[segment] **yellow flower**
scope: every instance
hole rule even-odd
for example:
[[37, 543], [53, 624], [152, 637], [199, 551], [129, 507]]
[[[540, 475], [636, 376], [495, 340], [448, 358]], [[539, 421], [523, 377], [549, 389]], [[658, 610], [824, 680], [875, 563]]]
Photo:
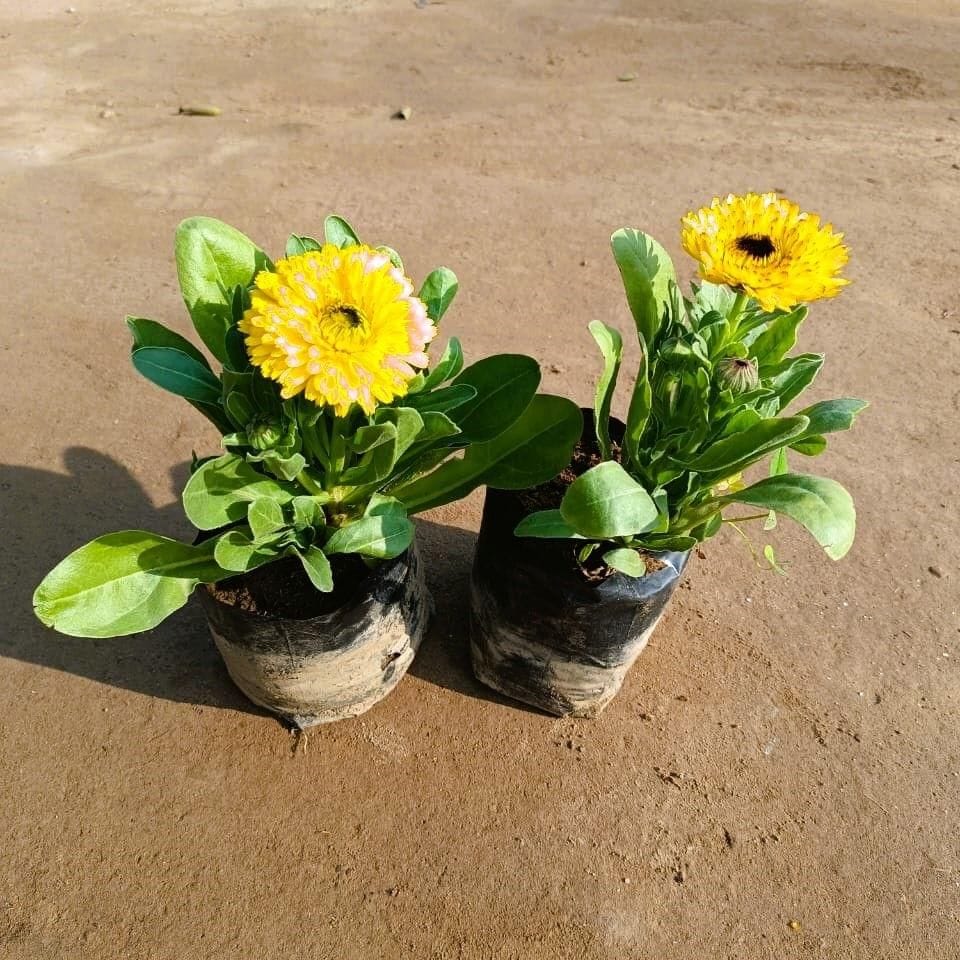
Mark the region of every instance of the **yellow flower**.
[[385, 254], [360, 244], [341, 249], [327, 243], [322, 249], [277, 261], [274, 272], [262, 271], [256, 277], [250, 306], [239, 324], [251, 360], [265, 376], [281, 383], [283, 398], [290, 398], [302, 392], [307, 399], [319, 405], [332, 407], [337, 416], [345, 416], [355, 402], [369, 415], [377, 405], [406, 394], [409, 380], [429, 362], [425, 349], [437, 332], [422, 302], [414, 296], [412, 284]]
[[787, 310], [799, 303], [836, 295], [849, 281], [838, 275], [848, 259], [848, 250], [842, 243], [843, 233], [834, 233], [831, 224], [821, 225], [819, 216], [803, 212], [794, 203], [773, 193], [757, 194], [749, 193], [741, 197], [730, 195], [724, 200], [715, 197], [710, 206], [687, 214], [682, 220], [682, 243], [685, 251], [698, 260], [700, 276], [705, 280], [730, 286], [754, 298], [764, 311]]

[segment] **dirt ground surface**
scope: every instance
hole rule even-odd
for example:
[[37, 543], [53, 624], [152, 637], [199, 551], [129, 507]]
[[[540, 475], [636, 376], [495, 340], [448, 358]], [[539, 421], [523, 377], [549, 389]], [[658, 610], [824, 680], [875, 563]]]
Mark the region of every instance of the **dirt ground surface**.
[[[960, 328], [956, 274], [960, 243], [960, 17], [954, 0], [730, 0], [724, 4], [549, 0], [357, 0], [353, 2], [6, 0], [0, 3], [0, 176], [6, 237], [0, 367], [5, 620], [0, 639], [0, 956], [11, 960], [255, 958], [524, 958], [948, 958], [960, 956], [960, 810], [957, 491]], [[588, 402], [599, 363], [585, 325], [593, 317], [630, 328], [607, 237], [632, 224], [662, 238], [688, 280], [693, 266], [679, 251], [679, 215], [718, 193], [777, 188], [847, 231], [854, 283], [840, 299], [814, 306], [802, 346], [829, 356], [811, 399], [850, 394], [874, 404], [815, 466], [849, 487], [859, 505], [859, 537], [849, 557], [835, 565], [795, 526], [775, 534], [790, 577], [762, 570], [732, 531], [709, 543], [617, 700], [595, 721], [553, 720], [489, 693], [471, 677], [467, 654], [467, 583], [483, 494], [425, 516], [420, 525], [438, 616], [418, 659], [395, 693], [362, 718], [315, 730], [303, 743], [233, 689], [194, 603], [149, 635], [102, 641], [64, 639], [34, 622], [29, 597], [42, 575], [71, 548], [102, 532], [136, 526], [189, 537], [177, 500], [191, 451], [213, 452], [218, 437], [186, 404], [140, 380], [129, 363], [124, 313], [152, 316], [188, 332], [171, 258], [178, 220], [200, 212], [230, 221], [277, 253], [289, 232], [316, 233], [328, 211], [344, 213], [367, 238], [399, 247], [414, 278], [442, 262], [458, 271], [462, 293], [443, 323], [474, 358], [505, 349], [533, 353], [545, 366], [544, 387]], [[219, 117], [178, 116], [178, 107], [215, 103]]]

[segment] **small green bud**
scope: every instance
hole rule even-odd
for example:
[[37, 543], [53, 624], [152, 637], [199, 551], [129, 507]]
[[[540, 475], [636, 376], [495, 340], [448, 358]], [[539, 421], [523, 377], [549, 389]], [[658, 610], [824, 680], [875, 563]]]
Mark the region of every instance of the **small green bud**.
[[758, 387], [759, 383], [759, 375], [756, 363], [752, 360], [747, 358], [727, 357], [718, 362], [716, 370], [718, 382], [721, 389], [729, 389], [735, 395], [746, 393]]
[[247, 428], [247, 439], [251, 447], [258, 451], [264, 451], [272, 449], [284, 439], [285, 431], [282, 422], [273, 418], [258, 415]]

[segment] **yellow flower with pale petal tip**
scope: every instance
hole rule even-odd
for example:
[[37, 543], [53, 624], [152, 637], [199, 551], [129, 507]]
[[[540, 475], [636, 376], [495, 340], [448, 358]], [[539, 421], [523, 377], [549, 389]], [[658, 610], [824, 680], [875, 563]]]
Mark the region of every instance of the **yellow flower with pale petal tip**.
[[764, 311], [787, 310], [798, 304], [836, 295], [849, 281], [838, 275], [848, 260], [848, 251], [842, 242], [843, 234], [834, 232], [831, 224], [821, 225], [818, 215], [802, 212], [796, 204], [773, 193], [749, 193], [744, 196], [729, 195], [726, 199], [714, 198], [711, 205], [682, 217], [682, 243], [684, 250], [699, 262], [699, 275], [707, 281], [728, 285], [754, 298]]
[[423, 303], [413, 293], [413, 285], [384, 253], [361, 244], [341, 248], [326, 243], [321, 249], [277, 261], [274, 270], [257, 273], [250, 306], [238, 325], [245, 338], [248, 355], [265, 376], [278, 382], [285, 400], [301, 393], [317, 405], [331, 407], [337, 416], [345, 416], [354, 403], [370, 415], [377, 405], [407, 394], [408, 381], [429, 363], [425, 348], [437, 333]]

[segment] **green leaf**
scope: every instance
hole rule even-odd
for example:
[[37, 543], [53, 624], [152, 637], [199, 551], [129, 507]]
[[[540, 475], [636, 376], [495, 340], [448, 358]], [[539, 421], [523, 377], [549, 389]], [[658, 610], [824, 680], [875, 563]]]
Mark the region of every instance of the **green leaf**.
[[324, 233], [326, 242], [340, 248], [350, 246], [359, 245], [360, 241], [349, 223], [344, 219], [336, 215], [331, 215], [324, 220]]
[[581, 547], [577, 554], [579, 563], [582, 565], [586, 563], [589, 558], [600, 545], [594, 541]]
[[792, 400], [807, 388], [814, 380], [823, 364], [823, 355], [803, 354], [796, 357], [788, 359], [774, 369], [769, 378], [764, 380], [764, 386], [772, 389], [779, 402], [777, 412], [786, 408]]
[[854, 540], [856, 519], [855, 509], [849, 493], [838, 483], [830, 479], [800, 474], [785, 474], [764, 479], [753, 485], [719, 499], [769, 509], [785, 515], [804, 526], [814, 537], [832, 559], [838, 560], [848, 552]]
[[706, 478], [729, 475], [744, 468], [772, 450], [789, 444], [792, 439], [804, 433], [808, 423], [807, 417], [767, 418], [739, 433], [717, 441], [709, 446], [704, 452], [690, 460], [683, 461], [687, 469]]
[[300, 453], [295, 453], [289, 456], [284, 456], [276, 451], [266, 451], [255, 457], [250, 457], [251, 461], [262, 462], [265, 468], [278, 479], [289, 482], [294, 480], [299, 476], [306, 466], [306, 458]]
[[759, 423], [764, 419], [756, 410], [751, 407], [743, 407], [736, 411], [727, 421], [724, 425], [721, 432], [721, 437], [732, 436], [745, 431]]
[[515, 528], [514, 535], [521, 537], [582, 539], [572, 526], [564, 520], [559, 509], [537, 511], [525, 517]]
[[618, 548], [605, 552], [602, 557], [605, 564], [631, 577], [638, 578], [645, 576], [647, 572], [646, 563], [636, 549], [628, 548]]
[[227, 395], [225, 406], [228, 414], [237, 427], [242, 429], [255, 417], [255, 411], [248, 397], [242, 391], [234, 390]]
[[310, 545], [305, 551], [292, 550], [300, 559], [304, 569], [313, 585], [318, 591], [328, 593], [334, 589], [332, 570], [328, 558], [321, 549]]
[[225, 368], [239, 372], [245, 372], [252, 367], [246, 348], [246, 344], [244, 336], [237, 326], [231, 326], [227, 331], [225, 337], [225, 348], [227, 355], [227, 359], [225, 363]]
[[592, 468], [577, 478], [566, 491], [560, 509], [562, 517], [579, 533], [585, 537], [603, 539], [639, 534], [657, 522], [658, 514], [656, 505], [646, 490], [616, 461], [606, 461]]
[[322, 245], [315, 239], [310, 237], [291, 234], [287, 241], [285, 249], [285, 257], [291, 257], [311, 252], [320, 250]]
[[243, 317], [246, 310], [250, 305], [250, 298], [248, 290], [246, 286], [242, 284], [236, 284], [230, 293], [231, 318], [234, 325], [231, 329], [235, 329], [235, 325], [238, 324]]
[[761, 376], [765, 375], [770, 367], [780, 363], [783, 359], [796, 344], [798, 328], [807, 315], [807, 308], [803, 304], [790, 312], [776, 317], [763, 332], [751, 344], [748, 352], [750, 356], [756, 359]]
[[204, 366], [211, 369], [207, 359], [192, 343], [179, 334], [167, 328], [160, 323], [151, 319], [127, 316], [126, 321], [133, 338], [131, 353], [142, 347], [165, 347], [172, 348], [186, 354]]
[[817, 456], [824, 452], [827, 446], [827, 439], [821, 435], [808, 434], [803, 436], [800, 440], [790, 443], [790, 449], [809, 457]]
[[598, 320], [593, 320], [588, 328], [600, 350], [604, 361], [604, 368], [597, 382], [595, 391], [594, 408], [595, 430], [601, 457], [605, 460], [611, 459], [612, 453], [609, 429], [609, 423], [612, 400], [622, 359], [623, 342], [620, 332]]
[[684, 552], [693, 548], [697, 545], [698, 541], [695, 537], [687, 536], [666, 535], [652, 536], [646, 535], [641, 538], [645, 546], [652, 550]]
[[363, 435], [362, 442], [367, 443], [368, 431], [372, 437], [372, 431], [377, 431], [375, 439], [371, 440], [370, 445], [358, 464], [344, 471], [338, 479], [339, 484], [350, 486], [380, 482], [389, 477], [398, 460], [398, 429], [393, 423], [385, 423], [374, 426], [361, 428], [356, 432], [359, 441]]
[[360, 427], [356, 430], [352, 438], [348, 440], [348, 444], [352, 450], [358, 453], [366, 453], [380, 445], [395, 441], [397, 432], [394, 424], [374, 424]]
[[216, 542], [215, 559], [218, 565], [224, 569], [237, 573], [244, 573], [277, 559], [281, 553], [273, 543], [259, 543], [252, 541], [242, 530], [231, 530], [219, 537]]
[[786, 447], [779, 447], [772, 456], [769, 471], [769, 476], [777, 476], [789, 472], [788, 460]]
[[523, 489], [544, 482], [557, 474], [569, 463], [574, 446], [582, 431], [582, 414], [575, 404], [567, 399], [548, 395], [536, 395], [520, 417], [506, 430], [490, 441], [469, 446], [462, 458], [447, 461], [431, 473], [399, 486], [392, 493], [404, 503], [411, 514], [460, 499], [482, 484], [503, 489]]
[[444, 412], [448, 413], [464, 405], [477, 397], [477, 389], [464, 383], [421, 392], [404, 397], [404, 404], [418, 410], [423, 416], [429, 411]]
[[676, 285], [676, 277], [672, 261], [663, 247], [649, 236], [632, 228], [623, 228], [612, 234], [611, 241], [614, 257], [621, 274], [628, 303], [638, 331], [646, 344], [653, 345], [671, 300], [671, 284]]
[[194, 547], [145, 531], [134, 530], [108, 534], [80, 547], [63, 560], [47, 575], [34, 593], [33, 602], [35, 613], [44, 624], [70, 636], [99, 638], [126, 635], [151, 629], [184, 604], [198, 583], [218, 581], [227, 575], [213, 560], [215, 545], [212, 540]]
[[163, 389], [192, 401], [220, 406], [222, 387], [220, 382], [207, 365], [198, 361], [191, 355], [170, 347], [141, 347], [134, 350], [131, 356], [134, 367], [146, 378]]
[[404, 267], [402, 259], [396, 250], [386, 245], [380, 245], [375, 248], [379, 252], [386, 255], [394, 267], [404, 273]]
[[453, 387], [471, 386], [477, 394], [469, 401], [455, 408], [451, 416], [462, 432], [464, 440], [473, 443], [491, 440], [515, 422], [527, 407], [536, 392], [541, 376], [537, 362], [526, 355], [502, 354], [482, 359], [463, 370], [453, 382]]
[[736, 296], [735, 292], [731, 287], [721, 284], [716, 284], [704, 280], [699, 286], [694, 285], [695, 292], [692, 312], [695, 318], [702, 321], [707, 319], [709, 314], [714, 314], [725, 319], [729, 314]]
[[458, 280], [453, 271], [445, 267], [441, 267], [432, 271], [423, 282], [418, 296], [426, 307], [428, 317], [436, 324], [440, 321], [458, 291]]
[[642, 438], [652, 409], [653, 400], [649, 374], [647, 341], [638, 333], [640, 357], [626, 422], [623, 442], [626, 462], [640, 467]]
[[463, 369], [464, 359], [460, 341], [455, 337], [451, 337], [447, 343], [444, 352], [439, 361], [426, 378], [421, 390], [430, 390], [438, 386], [442, 383], [456, 376]]
[[308, 528], [321, 529], [325, 524], [325, 516], [321, 500], [312, 496], [297, 496], [292, 501], [295, 529], [300, 530]]
[[323, 547], [327, 554], [353, 553], [385, 559], [397, 556], [407, 549], [412, 541], [414, 528], [402, 503], [397, 498], [375, 497], [362, 517], [335, 530]]
[[763, 547], [763, 555], [773, 570], [782, 576], [787, 576], [787, 572], [777, 561], [773, 546], [768, 544]]
[[208, 419], [221, 434], [227, 434], [233, 429], [233, 425], [220, 404], [216, 404], [193, 401], [189, 401], [191, 405]]
[[869, 404], [865, 401], [853, 398], [841, 398], [818, 402], [798, 412], [797, 416], [805, 416], [809, 419], [808, 433], [818, 435], [841, 431], [851, 428], [856, 417]]
[[276, 500], [261, 497], [251, 502], [247, 515], [247, 521], [250, 527], [254, 539], [259, 540], [285, 527], [285, 521], [282, 508]]
[[407, 407], [381, 407], [376, 411], [375, 420], [379, 424], [392, 424], [396, 430], [396, 456], [398, 460], [414, 442], [419, 439], [425, 424], [424, 418], [415, 409]]
[[255, 406], [261, 413], [277, 414], [281, 411], [282, 403], [279, 384], [263, 376], [257, 371], [252, 371], [250, 382], [251, 396]]
[[194, 217], [183, 221], [177, 228], [175, 240], [175, 253], [180, 286], [184, 300], [198, 334], [211, 353], [224, 364], [228, 359], [225, 340], [227, 332], [233, 324], [232, 297], [234, 286], [250, 286], [258, 271], [273, 267], [266, 255], [244, 235], [229, 225], [208, 217]]
[[418, 443], [443, 439], [458, 435], [460, 431], [459, 427], [446, 415], [438, 411], [423, 411], [422, 416], [424, 426], [417, 439]]
[[[128, 316], [126, 320], [133, 337], [132, 352], [144, 347], [171, 348], [187, 355], [209, 370], [209, 363], [202, 353], [183, 337], [153, 320]], [[190, 400], [191, 405], [200, 412], [222, 433], [230, 432], [233, 425], [225, 413], [219, 399], [215, 402]]]
[[199, 530], [212, 530], [245, 519], [250, 502], [265, 497], [275, 500], [282, 505], [289, 503], [298, 492], [296, 489], [261, 474], [237, 455], [229, 453], [202, 465], [190, 478], [183, 492], [183, 507], [188, 518]]

